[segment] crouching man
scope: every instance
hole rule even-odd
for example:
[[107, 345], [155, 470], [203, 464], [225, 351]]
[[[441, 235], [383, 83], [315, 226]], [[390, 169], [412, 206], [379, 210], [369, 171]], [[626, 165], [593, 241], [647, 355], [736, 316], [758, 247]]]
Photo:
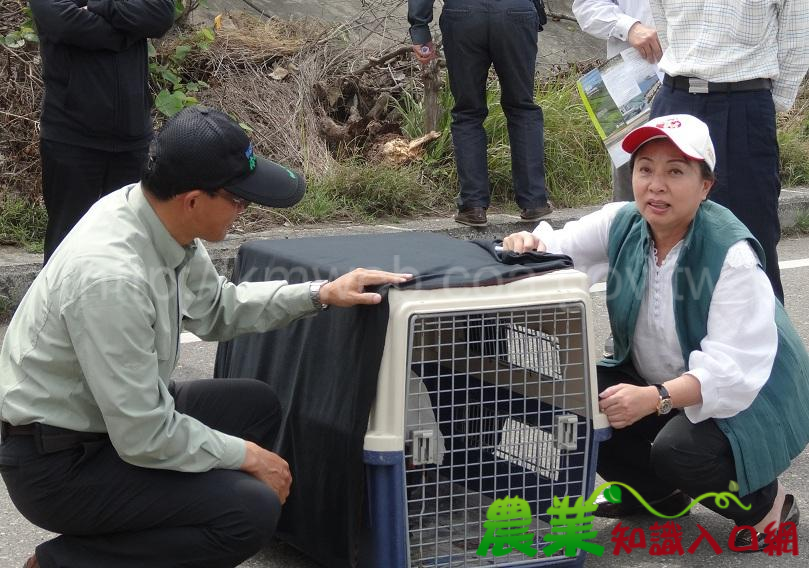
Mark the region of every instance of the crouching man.
[[89, 567], [234, 567], [257, 552], [274, 530], [292, 481], [288, 462], [271, 450], [282, 414], [270, 386], [255, 380], [202, 380], [173, 383], [169, 379], [178, 359], [180, 331], [186, 329], [207, 340], [226, 340], [243, 333], [266, 331], [317, 313], [323, 305], [345, 306], [380, 303], [380, 295], [364, 291], [365, 286], [404, 282], [410, 275], [358, 269], [330, 282], [289, 284], [285, 281], [234, 284], [218, 275], [200, 239], [220, 241], [236, 218], [252, 202], [274, 207], [289, 207], [301, 200], [305, 183], [296, 173], [254, 154], [251, 142], [239, 125], [218, 110], [192, 106], [173, 117], [152, 142], [140, 183], [129, 185], [101, 199], [71, 231], [33, 283], [10, 323], [0, 354], [0, 418], [2, 422], [0, 470], [14, 505], [32, 523], [61, 535], [38, 546], [26, 568]]

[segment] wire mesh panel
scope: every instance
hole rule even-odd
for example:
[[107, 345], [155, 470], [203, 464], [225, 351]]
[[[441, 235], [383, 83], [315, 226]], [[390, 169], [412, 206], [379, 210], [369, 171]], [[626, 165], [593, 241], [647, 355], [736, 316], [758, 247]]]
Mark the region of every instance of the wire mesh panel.
[[546, 512], [554, 496], [570, 495], [571, 499], [584, 495], [592, 428], [589, 403], [589, 372], [584, 305], [573, 302], [517, 309], [413, 315], [410, 320], [405, 425], [406, 491], [410, 566], [464, 566], [515, 565], [536, 563], [543, 555], [532, 558], [518, 551], [502, 556], [475, 554], [485, 534], [486, 511], [496, 498], [519, 497], [529, 502], [533, 516], [529, 530], [536, 550], [545, 546], [542, 536], [550, 531]]

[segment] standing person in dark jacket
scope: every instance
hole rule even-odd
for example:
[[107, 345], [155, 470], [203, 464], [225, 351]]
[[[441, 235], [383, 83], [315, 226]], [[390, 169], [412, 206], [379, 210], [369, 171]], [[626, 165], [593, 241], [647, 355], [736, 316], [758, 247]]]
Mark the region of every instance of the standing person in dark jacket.
[[[534, 85], [539, 17], [534, 0], [445, 0], [439, 23], [442, 34], [450, 86], [455, 102], [452, 112], [452, 135], [460, 188], [455, 221], [468, 226], [485, 226], [487, 222], [486, 211], [490, 202], [490, 188], [487, 164], [487, 141], [483, 123], [487, 115], [486, 82], [490, 67], [494, 65], [501, 87], [501, 105], [506, 116], [511, 150], [513, 189], [524, 221], [535, 221], [553, 211], [546, 194], [544, 159], [544, 127], [542, 109], [534, 102]], [[408, 15], [413, 50], [420, 61], [425, 64], [436, 56], [429, 28], [432, 17], [434, 0], [408, 0]]]
[[42, 163], [43, 195], [48, 216], [45, 244], [45, 263], [74, 225], [101, 196], [139, 179], [140, 171], [152, 134], [150, 112], [152, 102], [148, 87], [147, 38], [160, 37], [170, 29], [174, 20], [174, 2], [170, 0], [30, 0], [30, 6], [39, 32], [45, 90], [41, 119], [40, 151]]

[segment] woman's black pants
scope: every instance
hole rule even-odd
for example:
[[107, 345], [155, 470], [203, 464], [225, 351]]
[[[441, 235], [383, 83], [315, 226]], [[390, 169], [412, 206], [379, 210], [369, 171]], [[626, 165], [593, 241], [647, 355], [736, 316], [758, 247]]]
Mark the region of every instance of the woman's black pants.
[[[236, 470], [215, 469], [204, 473], [189, 473], [136, 467], [121, 460], [107, 437], [44, 455], [38, 451], [32, 435], [12, 435], [0, 444], [0, 469], [13, 503], [27, 519], [44, 529], [61, 534], [35, 549], [42, 568], [181, 568], [234, 567], [258, 552], [274, 531], [282, 508], [274, 490], [250, 475]], [[236, 379], [176, 382], [171, 387], [177, 410], [194, 417], [213, 428], [271, 448], [279, 428], [282, 410], [271, 388], [261, 381]]]
[[[694, 498], [709, 492], [729, 492], [730, 482], [737, 479], [734, 459], [729, 441], [712, 419], [695, 424], [689, 421], [684, 412], [674, 410], [666, 416], [652, 414], [623, 429], [613, 429], [611, 440], [600, 443], [597, 467], [598, 474], [607, 481], [619, 481], [631, 486], [648, 502], [659, 500], [678, 490]], [[738, 500], [745, 505], [752, 505], [748, 512], [732, 503], [727, 509], [717, 507], [713, 498], [702, 500], [701, 504], [734, 521], [737, 526], [751, 526], [762, 520], [772, 507], [777, 491], [777, 480], [773, 480], [770, 484]], [[648, 386], [630, 364], [615, 368], [598, 368], [599, 392], [615, 384], [624, 383]], [[622, 497], [623, 502], [636, 500], [624, 490]]]

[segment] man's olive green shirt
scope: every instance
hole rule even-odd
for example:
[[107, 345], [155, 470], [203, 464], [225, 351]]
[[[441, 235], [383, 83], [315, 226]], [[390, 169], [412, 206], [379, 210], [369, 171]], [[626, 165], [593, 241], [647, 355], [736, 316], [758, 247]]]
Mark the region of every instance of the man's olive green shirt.
[[219, 276], [200, 241], [184, 248], [169, 234], [145, 197], [139, 183], [118, 190], [100, 200], [73, 229], [32, 284], [9, 325], [0, 354], [0, 418], [15, 425], [37, 422], [83, 432], [107, 432], [121, 458], [137, 466], [195, 472], [217, 468], [238, 469], [245, 458], [245, 441], [211, 429], [195, 419], [176, 411], [167, 384], [177, 362], [181, 327], [206, 340], [226, 340], [243, 333], [260, 332], [279, 327], [315, 312], [309, 297], [307, 284], [290, 285], [285, 281], [234, 284]]

